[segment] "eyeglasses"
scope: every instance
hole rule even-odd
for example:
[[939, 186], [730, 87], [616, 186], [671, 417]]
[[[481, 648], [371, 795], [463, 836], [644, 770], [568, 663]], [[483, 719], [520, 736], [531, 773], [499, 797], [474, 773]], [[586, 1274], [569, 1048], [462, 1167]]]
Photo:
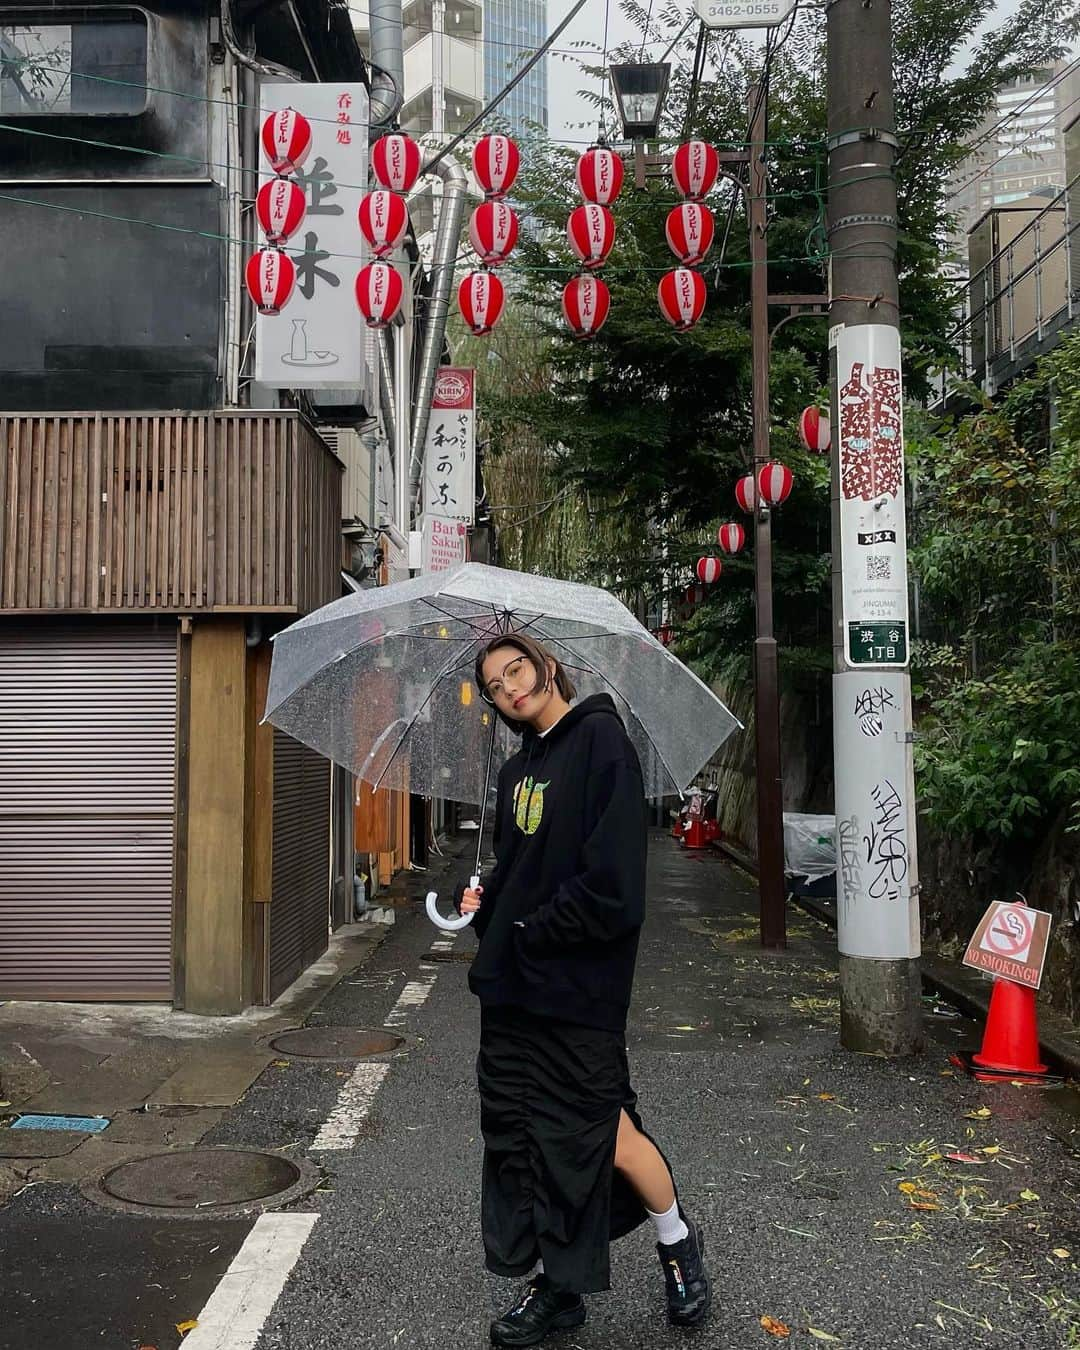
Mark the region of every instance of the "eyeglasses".
[[513, 659], [504, 668], [500, 676], [481, 689], [481, 696], [485, 702], [494, 705], [496, 699], [506, 695], [504, 681], [508, 679], [512, 682], [515, 688], [519, 688], [521, 684], [527, 682], [531, 685], [535, 680], [535, 669], [532, 662], [523, 655]]

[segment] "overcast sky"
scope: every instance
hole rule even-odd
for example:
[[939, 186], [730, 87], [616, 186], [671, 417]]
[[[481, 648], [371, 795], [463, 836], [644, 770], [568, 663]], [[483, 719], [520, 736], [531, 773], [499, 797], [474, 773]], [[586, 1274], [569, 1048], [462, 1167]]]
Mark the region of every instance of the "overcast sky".
[[[580, 14], [557, 40], [548, 60], [549, 104], [549, 132], [557, 140], [589, 140], [597, 133], [596, 114], [591, 106], [577, 96], [583, 82], [581, 74], [573, 60], [561, 54], [578, 43], [587, 43], [594, 62], [599, 65], [604, 39], [605, 13], [608, 12], [608, 48], [613, 48], [623, 41], [636, 36], [637, 31], [623, 16], [617, 0], [588, 0]], [[547, 0], [549, 32], [556, 27], [571, 5], [573, 0]], [[986, 26], [992, 26], [1019, 8], [1019, 0], [1002, 0]], [[760, 46], [765, 40], [765, 30], [744, 30], [747, 37]], [[646, 47], [646, 57], [660, 58], [666, 44]], [[583, 131], [577, 124], [588, 120], [589, 127]], [[688, 18], [691, 7], [688, 0], [685, 7]]]

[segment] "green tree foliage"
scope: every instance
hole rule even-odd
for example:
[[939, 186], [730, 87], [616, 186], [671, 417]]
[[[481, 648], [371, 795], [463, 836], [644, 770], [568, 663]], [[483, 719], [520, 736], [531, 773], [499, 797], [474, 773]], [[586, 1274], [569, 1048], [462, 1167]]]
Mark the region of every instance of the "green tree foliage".
[[[666, 586], [677, 600], [699, 555], [717, 552], [715, 527], [737, 516], [732, 488], [749, 463], [751, 428], [748, 238], [743, 201], [725, 184], [715, 194], [719, 240], [705, 268], [709, 302], [703, 320], [690, 334], [674, 334], [657, 310], [656, 283], [673, 262], [664, 239], [664, 218], [677, 200], [667, 175], [651, 178], [645, 192], [628, 185], [616, 206], [617, 242], [605, 276], [612, 290], [611, 318], [597, 339], [578, 343], [566, 333], [559, 308], [561, 289], [578, 270], [565, 241], [566, 216], [576, 200], [572, 176], [577, 151], [551, 144], [538, 134], [528, 146], [518, 203], [532, 224], [519, 251], [513, 302], [537, 333], [536, 364], [528, 379], [489, 381], [484, 401], [492, 476], [501, 456], [520, 455], [523, 435], [533, 450], [533, 500], [543, 502], [567, 488], [585, 526], [569, 548], [554, 516], [540, 516], [528, 549], [529, 565], [641, 592], [655, 601]], [[894, 7], [900, 200], [902, 328], [909, 390], [919, 391], [925, 371], [947, 359], [954, 296], [941, 274], [941, 244], [950, 221], [946, 181], [962, 153], [961, 144], [989, 109], [998, 83], [1044, 63], [1062, 49], [1059, 29], [1050, 0], [1032, 0], [963, 54], [990, 12], [989, 0], [964, 0], [946, 8], [930, 0], [900, 0]], [[829, 667], [828, 467], [800, 450], [793, 429], [799, 409], [818, 398], [827, 378], [825, 322], [802, 320], [786, 325], [774, 343], [771, 390], [772, 453], [794, 469], [796, 491], [774, 518], [776, 631], [785, 647], [785, 666]], [[803, 13], [770, 60], [768, 128], [770, 291], [824, 291], [825, 65], [821, 12]], [[695, 81], [696, 25], [679, 39], [687, 15], [676, 3], [649, 10], [630, 0], [622, 6], [652, 42], [674, 43], [675, 70], [666, 112], [665, 144], [693, 134], [726, 149], [745, 145], [749, 88], [761, 75], [761, 54], [733, 32], [711, 35]], [[680, 633], [681, 652], [710, 674], [745, 656], [752, 627], [752, 567], [749, 551], [725, 564], [724, 577]], [[607, 129], [616, 129], [600, 66], [586, 67], [582, 78]], [[637, 58], [637, 45], [609, 59]]]
[[[1037, 838], [1057, 815], [1080, 804], [1080, 434], [1080, 334], [1043, 361], [1036, 376], [1015, 386], [999, 406], [986, 406], [952, 424], [909, 434], [908, 451], [915, 501], [911, 567], [919, 581], [924, 639], [915, 645], [912, 680], [920, 733], [915, 749], [922, 803], [938, 828], [1023, 842]], [[1052, 399], [1057, 416], [1052, 432], [1048, 412]]]

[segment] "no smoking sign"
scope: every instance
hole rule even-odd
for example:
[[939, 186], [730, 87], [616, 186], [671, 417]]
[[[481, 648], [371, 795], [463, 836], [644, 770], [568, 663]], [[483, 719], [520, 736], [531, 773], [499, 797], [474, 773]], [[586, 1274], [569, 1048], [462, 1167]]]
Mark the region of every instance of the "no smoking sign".
[[969, 944], [963, 960], [964, 964], [1036, 989], [1040, 986], [1052, 915], [1018, 903], [994, 902], [983, 916]]

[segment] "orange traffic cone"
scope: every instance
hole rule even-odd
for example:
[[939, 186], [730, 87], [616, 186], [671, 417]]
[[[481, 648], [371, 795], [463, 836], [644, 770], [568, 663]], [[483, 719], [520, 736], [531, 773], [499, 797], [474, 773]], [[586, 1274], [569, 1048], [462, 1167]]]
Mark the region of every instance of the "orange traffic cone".
[[1003, 1076], [1020, 1075], [1045, 1075], [1048, 1067], [1040, 1061], [1035, 990], [1007, 979], [998, 978], [994, 981], [981, 1051], [972, 1055], [973, 1073], [982, 1068]]

